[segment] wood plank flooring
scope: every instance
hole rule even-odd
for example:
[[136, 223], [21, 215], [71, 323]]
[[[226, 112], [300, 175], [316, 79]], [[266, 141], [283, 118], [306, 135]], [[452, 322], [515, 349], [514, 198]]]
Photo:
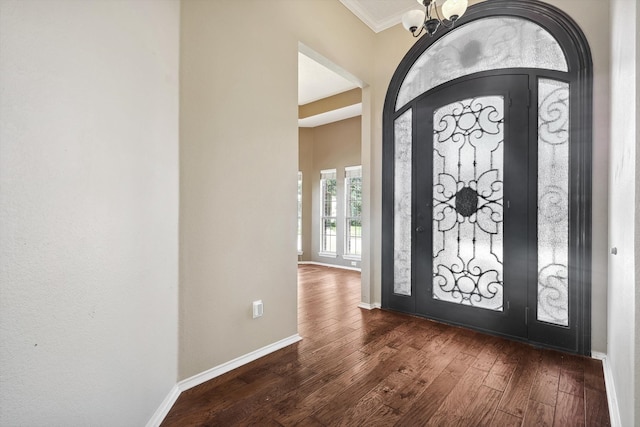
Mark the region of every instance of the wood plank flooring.
[[609, 426], [609, 417], [601, 362], [596, 360], [536, 348], [520, 343], [397, 313], [356, 308], [360, 298], [360, 275], [356, 272], [302, 264], [299, 268], [299, 331], [302, 341], [182, 393], [164, 421], [163, 426], [457, 426]]

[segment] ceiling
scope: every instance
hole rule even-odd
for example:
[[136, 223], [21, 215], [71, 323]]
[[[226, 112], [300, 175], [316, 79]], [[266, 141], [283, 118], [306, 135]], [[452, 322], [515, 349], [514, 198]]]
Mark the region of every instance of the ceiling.
[[375, 32], [377, 33], [400, 23], [403, 14], [410, 10], [424, 8], [415, 0], [341, 0], [339, 1]]
[[362, 103], [352, 105], [305, 118], [299, 119], [298, 123], [299, 127], [315, 127], [334, 122], [362, 115]]
[[[352, 76], [345, 76], [343, 70], [316, 54], [309, 52], [316, 60], [300, 52], [298, 58], [298, 105], [304, 105], [322, 99], [359, 87]], [[314, 127], [342, 120], [361, 115], [361, 103], [298, 120], [300, 127]], [[317, 61], [322, 61], [325, 65]]]
[[356, 88], [356, 84], [304, 54], [299, 52], [298, 59], [298, 105], [302, 105]]

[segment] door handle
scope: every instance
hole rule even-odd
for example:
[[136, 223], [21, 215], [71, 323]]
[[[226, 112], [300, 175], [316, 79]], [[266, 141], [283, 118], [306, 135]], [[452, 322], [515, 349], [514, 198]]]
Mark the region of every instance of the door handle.
[[425, 228], [421, 226], [418, 226], [415, 231], [419, 233], [421, 233], [425, 231]]

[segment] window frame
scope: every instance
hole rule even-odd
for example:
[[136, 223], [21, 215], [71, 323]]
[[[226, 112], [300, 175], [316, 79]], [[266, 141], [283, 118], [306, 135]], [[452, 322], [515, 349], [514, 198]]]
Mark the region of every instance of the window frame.
[[[344, 198], [345, 202], [344, 213], [344, 248], [342, 258], [349, 260], [360, 261], [362, 256], [362, 165], [357, 165], [355, 166], [349, 166], [345, 167], [344, 187]], [[351, 179], [359, 177], [360, 183], [360, 195], [359, 199], [360, 207], [360, 214], [356, 216], [350, 215], [354, 212], [350, 212], [352, 203], [351, 194]], [[357, 220], [360, 222], [360, 231], [359, 235], [350, 235], [350, 221]], [[356, 240], [355, 247], [359, 246], [360, 250], [359, 252], [348, 252], [350, 247], [349, 243], [352, 238]], [[359, 172], [359, 176], [351, 177], [350, 178], [349, 173], [354, 171]]]
[[298, 216], [297, 229], [297, 250], [298, 256], [303, 255], [302, 242], [302, 229], [303, 209], [302, 205], [303, 201], [302, 197], [303, 193], [303, 172], [298, 170], [298, 191], [297, 198], [298, 196], [297, 204], [298, 202], [297, 211]]
[[[319, 235], [320, 239], [319, 246], [319, 256], [326, 257], [335, 258], [337, 257], [338, 229], [338, 223], [337, 196], [338, 192], [337, 169], [325, 169], [320, 171], [320, 208]], [[327, 201], [325, 197], [327, 193], [326, 184], [327, 179], [331, 179], [336, 182], [334, 184], [335, 192], [331, 201], [332, 206], [329, 211], [334, 215], [325, 215], [327, 206], [326, 205]], [[325, 225], [327, 220], [332, 221], [335, 225], [335, 230], [333, 235], [325, 233], [326, 229]], [[333, 237], [333, 251], [327, 247], [327, 237], [329, 238]], [[333, 178], [325, 178], [329, 176], [333, 174]]]

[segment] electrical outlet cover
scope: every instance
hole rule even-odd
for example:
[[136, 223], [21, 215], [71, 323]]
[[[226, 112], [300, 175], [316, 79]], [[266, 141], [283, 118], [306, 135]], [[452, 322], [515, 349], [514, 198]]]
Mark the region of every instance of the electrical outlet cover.
[[258, 300], [253, 302], [253, 318], [257, 318], [262, 316], [263, 314], [263, 304], [262, 300]]

